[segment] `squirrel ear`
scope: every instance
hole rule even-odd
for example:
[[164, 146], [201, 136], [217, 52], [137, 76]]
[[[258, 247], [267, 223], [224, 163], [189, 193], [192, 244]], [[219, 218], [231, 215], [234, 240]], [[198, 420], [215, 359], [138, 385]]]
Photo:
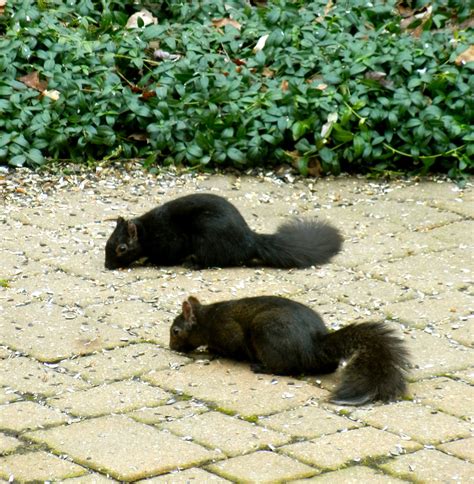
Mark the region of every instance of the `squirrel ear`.
[[196, 318], [193, 309], [192, 304], [188, 301], [190, 300], [187, 300], [182, 303], [182, 309], [185, 321], [191, 326], [196, 323]]
[[190, 303], [193, 308], [200, 307], [201, 305], [200, 301], [195, 297], [193, 296], [189, 296], [187, 301]]
[[138, 239], [137, 230], [137, 226], [132, 221], [128, 221], [127, 226], [128, 234], [130, 238], [132, 241], [136, 241]]
[[119, 216], [116, 220], [117, 224], [117, 226], [125, 224], [125, 219], [123, 217]]

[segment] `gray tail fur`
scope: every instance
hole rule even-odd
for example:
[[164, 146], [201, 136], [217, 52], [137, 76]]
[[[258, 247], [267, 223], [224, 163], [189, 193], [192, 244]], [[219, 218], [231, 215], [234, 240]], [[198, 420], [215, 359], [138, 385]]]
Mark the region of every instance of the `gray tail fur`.
[[342, 249], [343, 239], [338, 229], [328, 223], [317, 221], [295, 219], [284, 223], [278, 228], [275, 234], [256, 234], [257, 250], [257, 256], [265, 265], [282, 268], [302, 268], [314, 265], [321, 265], [326, 263]]
[[409, 367], [409, 354], [402, 340], [396, 336], [395, 331], [382, 322], [372, 322], [370, 323], [353, 324], [336, 331], [325, 335], [320, 339], [321, 350], [330, 360], [347, 360], [347, 365], [342, 371], [341, 381], [331, 398], [332, 403], [344, 405], [360, 405], [369, 401], [376, 400], [389, 401], [401, 396], [406, 392], [406, 373]]

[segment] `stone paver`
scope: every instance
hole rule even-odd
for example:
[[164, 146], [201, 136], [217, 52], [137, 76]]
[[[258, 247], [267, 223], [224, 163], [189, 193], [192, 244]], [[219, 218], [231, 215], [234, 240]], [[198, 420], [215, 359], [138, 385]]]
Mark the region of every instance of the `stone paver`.
[[204, 403], [194, 400], [186, 400], [178, 401], [174, 398], [170, 398], [165, 405], [149, 408], [142, 408], [128, 413], [127, 415], [137, 421], [148, 424], [158, 424], [166, 422], [170, 422], [185, 417], [190, 417], [208, 411], [209, 409]]
[[474, 420], [474, 387], [468, 384], [443, 377], [414, 383], [411, 387], [411, 391], [415, 399], [445, 412], [467, 420]]
[[132, 381], [123, 381], [102, 385], [85, 391], [72, 393], [57, 397], [53, 397], [48, 400], [49, 404], [73, 415], [80, 416], [97, 416], [112, 413], [125, 412], [141, 407], [163, 404], [169, 398], [169, 394], [158, 388], [153, 387], [142, 382]]
[[63, 362], [61, 366], [74, 373], [78, 373], [83, 378], [95, 384], [106, 381], [121, 380], [138, 376], [151, 370], [164, 369], [171, 366], [175, 366], [189, 362], [190, 359], [148, 343], [144, 343], [122, 347], [92, 355], [79, 359], [73, 359]]
[[66, 374], [60, 373], [57, 369], [57, 365], [46, 365], [25, 357], [16, 357], [0, 361], [0, 384], [24, 394], [39, 394], [43, 396], [50, 396], [55, 394], [59, 394], [89, 387], [86, 382]]
[[321, 468], [334, 469], [351, 462], [358, 462], [365, 459], [394, 455], [418, 449], [422, 446], [412, 441], [406, 441], [391, 433], [367, 427], [323, 436], [317, 440], [296, 443], [281, 447], [280, 451], [304, 462]]
[[8, 387], [0, 387], [0, 405], [20, 399], [20, 396], [17, 394], [15, 392], [12, 388]]
[[53, 455], [40, 451], [38, 452], [32, 452], [24, 454], [14, 454], [0, 458], [0, 477], [8, 480], [13, 477], [14, 482], [60, 480], [70, 477], [80, 476], [87, 472], [84, 468], [71, 462], [59, 458]]
[[442, 291], [457, 289], [463, 290], [472, 286], [472, 269], [466, 268], [466, 263], [472, 258], [472, 249], [465, 246], [452, 250], [447, 250], [436, 252], [436, 265], [433, 265], [433, 254], [426, 253], [405, 257], [399, 260], [386, 262], [380, 260], [376, 266], [370, 263], [359, 267], [361, 270], [370, 274], [374, 277], [406, 285], [410, 288], [429, 294], [435, 295]]
[[232, 482], [199, 468], [194, 468], [186, 470], [171, 473], [158, 477], [151, 478], [143, 481], [137, 481], [143, 484], [180, 484], [205, 483], [209, 482], [216, 483], [227, 483]]
[[[435, 321], [437, 324], [446, 322], [450, 323], [455, 322], [462, 325], [468, 315], [474, 313], [474, 296], [461, 291], [449, 291], [439, 295], [420, 298], [388, 304], [383, 309], [387, 316], [398, 320], [415, 327], [423, 329], [427, 326], [432, 326]], [[452, 337], [456, 339], [454, 332]]]
[[309, 479], [292, 481], [292, 484], [302, 484], [310, 482], [316, 482], [322, 484], [358, 484], [362, 483], [367, 484], [399, 484], [406, 481], [387, 475], [364, 466], [353, 466], [340, 470], [327, 472]]
[[404, 434], [420, 442], [427, 444], [431, 444], [468, 436], [470, 435], [470, 428], [468, 423], [439, 411], [435, 409], [424, 406], [417, 405], [410, 402], [398, 402], [398, 403], [371, 408], [366, 410], [362, 409], [353, 411], [353, 416], [362, 420], [367, 423], [376, 427], [385, 429], [398, 434]]
[[459, 458], [468, 460], [474, 463], [474, 437], [469, 437], [471, 438], [457, 440], [455, 441], [443, 444], [436, 446], [440, 449]]
[[290, 478], [296, 478], [309, 477], [318, 473], [318, 470], [298, 462], [288, 457], [271, 452], [265, 451], [259, 451], [248, 455], [235, 457], [220, 463], [209, 466], [209, 469], [217, 473], [230, 480], [241, 482], [252, 482], [267, 483], [284, 481]]
[[10, 453], [22, 445], [22, 444], [19, 440], [14, 437], [9, 436], [2, 433], [0, 433], [0, 455], [6, 454]]
[[354, 428], [361, 426], [358, 422], [336, 415], [329, 411], [313, 406], [298, 407], [300, 408], [285, 411], [266, 417], [260, 417], [258, 422], [266, 427], [286, 433], [294, 437], [311, 438]]
[[0, 429], [19, 432], [22, 431], [56, 425], [65, 423], [69, 420], [68, 416], [55, 409], [52, 409], [33, 402], [22, 401], [0, 406]]
[[96, 473], [89, 473], [83, 475], [79, 477], [68, 478], [61, 481], [62, 483], [71, 484], [107, 484], [115, 483], [120, 482], [109, 477], [104, 477], [106, 476]]
[[217, 412], [209, 412], [204, 414], [183, 418], [162, 426], [176, 434], [185, 437], [190, 437], [195, 441], [210, 448], [214, 448], [222, 451], [227, 455], [231, 456], [243, 454], [255, 450], [282, 445], [290, 440], [288, 436], [227, 415]]
[[[474, 190], [470, 180], [465, 189], [447, 181], [380, 181], [346, 177], [289, 181], [292, 176], [247, 176], [166, 172], [154, 174], [102, 166], [95, 173], [60, 175], [0, 171], [0, 482], [57, 482], [89, 484], [138, 480], [146, 482], [329, 482], [333, 483], [466, 482], [474, 475], [474, 447], [472, 434], [474, 369], [472, 218], [474, 211]], [[253, 374], [248, 364], [216, 358], [202, 349], [186, 356], [169, 350], [169, 328], [184, 299], [192, 293], [204, 302], [266, 294], [283, 295], [314, 308], [331, 328], [372, 320], [389, 320], [411, 352], [413, 367], [409, 374], [408, 401], [351, 408], [332, 405], [326, 401], [340, 374], [288, 377]], [[198, 191], [223, 195], [236, 205], [253, 229], [269, 233], [290, 216], [314, 217], [334, 223], [344, 233], [344, 248], [327, 266], [285, 270], [258, 267], [196, 270], [180, 267], [137, 267], [114, 271], [104, 270], [104, 247], [119, 215], [132, 217], [173, 198]]]
[[[77, 308], [62, 307], [54, 304], [35, 302], [8, 310], [0, 322], [0, 342], [14, 349], [28, 354], [41, 361], [54, 362], [73, 355], [87, 354], [105, 348], [115, 347], [129, 340], [131, 336], [122, 329], [98, 325], [91, 320], [81, 315]], [[44, 325], [43, 318], [47, 320], [48, 324]]]
[[109, 416], [88, 420], [63, 427], [42, 431], [36, 431], [26, 435], [35, 441], [45, 443], [56, 451], [70, 455], [74, 461], [103, 473], [107, 473], [118, 480], [135, 480], [151, 476], [182, 467], [189, 467], [207, 462], [218, 457], [218, 453], [210, 451], [194, 443], [186, 441], [169, 433], [157, 430], [147, 425], [135, 422], [123, 416]]
[[421, 450], [412, 454], [400, 456], [389, 462], [381, 465], [381, 468], [387, 470], [392, 474], [418, 482], [470, 482], [474, 473], [474, 465], [470, 463], [434, 450]]
[[474, 352], [464, 346], [439, 335], [435, 335], [413, 329], [405, 339], [407, 347], [410, 352], [413, 367], [410, 373], [410, 379], [419, 379], [429, 377], [442, 375], [453, 372], [457, 370], [466, 369], [474, 364]]
[[218, 359], [207, 364], [189, 365], [176, 369], [151, 372], [143, 377], [146, 381], [206, 401], [215, 402], [221, 410], [234, 412], [247, 416], [266, 414], [287, 409], [300, 405], [313, 398], [318, 399], [327, 397], [328, 392], [302, 381], [296, 381], [287, 377], [256, 374], [251, 371], [248, 363], [241, 364], [222, 359]]

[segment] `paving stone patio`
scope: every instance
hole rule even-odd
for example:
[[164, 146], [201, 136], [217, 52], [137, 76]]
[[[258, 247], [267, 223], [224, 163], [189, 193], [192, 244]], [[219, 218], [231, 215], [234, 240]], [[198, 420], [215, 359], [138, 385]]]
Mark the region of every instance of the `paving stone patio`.
[[[110, 483], [119, 481], [148, 483], [265, 482], [377, 483], [424, 482], [474, 482], [474, 363], [473, 290], [474, 190], [471, 183], [464, 190], [445, 180], [376, 182], [361, 178], [298, 180], [266, 175], [122, 174], [104, 168], [90, 177], [58, 176], [45, 183], [41, 176], [20, 172], [0, 173], [0, 459], [0, 482]], [[168, 350], [169, 326], [189, 293], [207, 302], [253, 295], [272, 294], [290, 297], [317, 309], [332, 329], [354, 322], [385, 319], [398, 330], [412, 353], [409, 393], [402, 401], [353, 408], [332, 405], [326, 400], [339, 374], [296, 378], [254, 374], [247, 364], [214, 358], [203, 350], [186, 356]], [[345, 238], [344, 250], [328, 265], [301, 270], [243, 268], [193, 271], [180, 267], [144, 267], [115, 271], [104, 270], [104, 246], [118, 215], [137, 215], [154, 206], [183, 194], [210, 191], [230, 198], [255, 230], [270, 231], [290, 215], [328, 219], [342, 230]]]

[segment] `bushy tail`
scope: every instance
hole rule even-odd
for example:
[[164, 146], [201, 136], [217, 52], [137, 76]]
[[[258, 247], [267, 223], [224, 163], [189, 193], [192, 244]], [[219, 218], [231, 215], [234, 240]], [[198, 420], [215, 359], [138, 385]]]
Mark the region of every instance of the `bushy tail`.
[[406, 375], [409, 365], [409, 354], [401, 339], [396, 336], [394, 330], [381, 322], [368, 323], [354, 324], [320, 337], [319, 344], [323, 354], [333, 361], [343, 359], [347, 361], [347, 366], [343, 369], [341, 382], [331, 397], [333, 403], [344, 405], [360, 405], [373, 400], [389, 401], [403, 395], [406, 390]]
[[256, 234], [257, 257], [267, 266], [283, 268], [302, 268], [314, 265], [321, 265], [326, 263], [342, 249], [343, 238], [337, 228], [327, 223], [317, 221], [294, 219], [281, 225], [274, 234]]

